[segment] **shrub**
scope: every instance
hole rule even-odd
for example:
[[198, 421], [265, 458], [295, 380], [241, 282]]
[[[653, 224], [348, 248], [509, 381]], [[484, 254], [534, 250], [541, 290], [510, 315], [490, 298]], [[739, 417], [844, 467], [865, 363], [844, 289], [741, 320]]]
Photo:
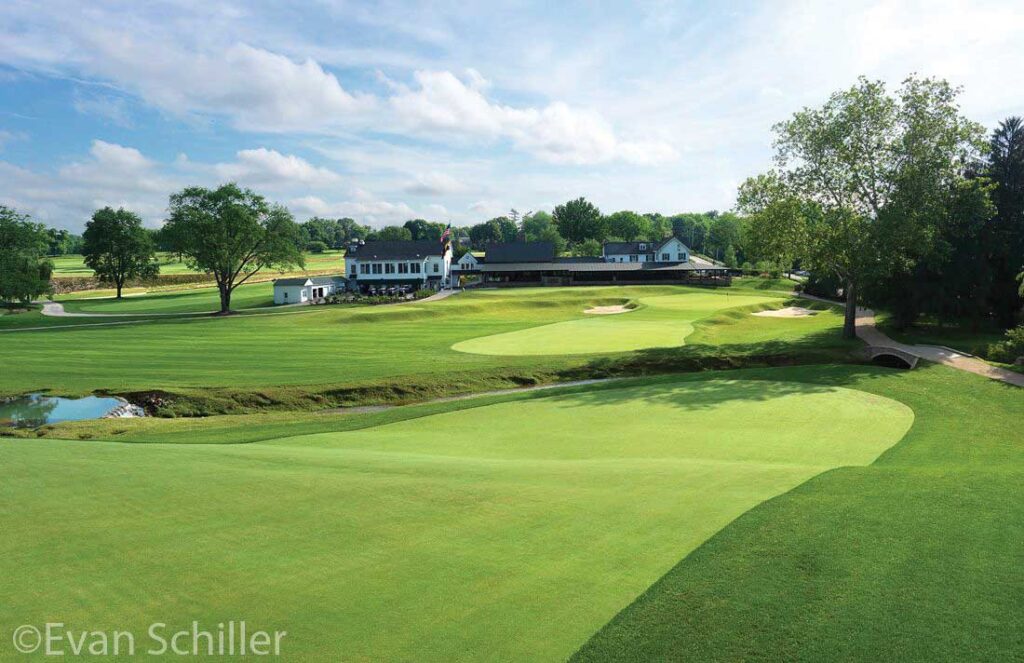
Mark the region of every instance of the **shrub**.
[[993, 361], [1008, 363], [1012, 363], [1019, 357], [1024, 357], [1024, 324], [1013, 329], [1008, 330], [1004, 340], [989, 345], [987, 352], [987, 358]]
[[436, 294], [434, 290], [428, 289], [420, 289], [415, 291], [414, 296], [415, 299], [421, 299], [432, 296], [432, 295]]
[[311, 241], [306, 246], [306, 250], [311, 253], [316, 254], [321, 254], [328, 250], [328, 246], [325, 242], [319, 241]]

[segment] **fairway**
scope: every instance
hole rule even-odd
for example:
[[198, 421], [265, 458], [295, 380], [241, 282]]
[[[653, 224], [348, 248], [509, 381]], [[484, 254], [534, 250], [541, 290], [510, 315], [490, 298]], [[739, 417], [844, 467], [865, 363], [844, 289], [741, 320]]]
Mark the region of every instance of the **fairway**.
[[868, 464], [903, 437], [915, 418], [908, 407], [887, 398], [847, 388], [794, 382], [694, 379], [571, 393], [456, 410], [347, 432], [329, 432], [241, 445], [185, 445], [16, 440], [0, 443], [6, 478], [0, 485], [0, 555], [17, 562], [18, 573], [0, 575], [3, 626], [44, 621], [55, 614], [71, 625], [109, 624], [142, 632], [154, 620], [184, 628], [193, 618], [211, 624], [230, 618], [289, 632], [285, 651], [292, 660], [562, 660], [686, 554], [745, 511], [833, 467]]
[[693, 292], [682, 294], [647, 297], [639, 299], [640, 308], [614, 316], [591, 317], [470, 339], [453, 345], [452, 349], [460, 352], [493, 355], [563, 355], [625, 352], [648, 348], [675, 347], [683, 345], [685, 338], [695, 329], [692, 323], [724, 309], [772, 302], [772, 297], [730, 293], [727, 289], [720, 292]]

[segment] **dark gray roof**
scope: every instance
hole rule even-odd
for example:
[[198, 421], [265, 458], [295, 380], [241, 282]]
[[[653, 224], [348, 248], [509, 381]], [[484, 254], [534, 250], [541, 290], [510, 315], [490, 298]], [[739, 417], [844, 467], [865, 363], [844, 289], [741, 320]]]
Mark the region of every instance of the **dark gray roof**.
[[575, 262], [558, 260], [550, 262], [533, 262], [494, 264], [488, 264], [482, 265], [480, 271], [493, 273], [522, 271], [526, 272], [537, 271], [588, 272], [624, 272], [647, 271], [726, 271], [725, 267], [710, 266], [691, 262], [659, 263], [627, 263], [596, 261], [592, 262]]
[[347, 256], [363, 260], [386, 259], [410, 259], [423, 258], [429, 256], [442, 256], [443, 245], [439, 242], [434, 240], [398, 240], [394, 241], [367, 241], [362, 245], [350, 249]]
[[277, 279], [273, 282], [275, 286], [289, 286], [304, 285], [309, 278], [307, 277], [294, 277], [292, 278], [285, 278]]
[[555, 259], [554, 245], [550, 242], [512, 242], [514, 243], [495, 244], [489, 245], [486, 249], [486, 264], [503, 263], [540, 262], [548, 262]]

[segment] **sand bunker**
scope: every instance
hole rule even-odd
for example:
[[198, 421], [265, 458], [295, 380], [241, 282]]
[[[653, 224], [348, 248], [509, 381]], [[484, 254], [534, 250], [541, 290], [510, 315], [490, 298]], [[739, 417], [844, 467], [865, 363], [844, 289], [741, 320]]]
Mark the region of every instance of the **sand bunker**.
[[772, 310], [767, 310], [753, 313], [752, 315], [763, 317], [776, 317], [791, 318], [806, 317], [816, 315], [816, 311], [801, 307], [790, 306], [785, 308]]
[[608, 315], [626, 313], [636, 309], [628, 308], [623, 305], [614, 305], [612, 306], [603, 306], [593, 307], [585, 310], [583, 313], [597, 315]]

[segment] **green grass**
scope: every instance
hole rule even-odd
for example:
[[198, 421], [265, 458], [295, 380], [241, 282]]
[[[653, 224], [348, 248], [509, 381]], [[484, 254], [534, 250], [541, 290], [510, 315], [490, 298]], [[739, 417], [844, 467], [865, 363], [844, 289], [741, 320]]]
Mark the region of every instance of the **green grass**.
[[[242, 445], [185, 445], [19, 440], [0, 442], [5, 481], [0, 484], [0, 552], [13, 572], [0, 575], [0, 631], [59, 618], [71, 628], [116, 627], [142, 633], [154, 620], [180, 627], [244, 619], [252, 626], [289, 631], [284, 654], [297, 660], [562, 660], [684, 555], [747, 510], [833, 467], [868, 464], [901, 438], [915, 419], [909, 408], [886, 397], [838, 386], [789, 381], [807, 374], [786, 370], [752, 375], [758, 380], [666, 379], [474, 406], [471, 401], [361, 416], [321, 417], [321, 425], [351, 428]], [[875, 369], [867, 373], [882, 382], [891, 374]]]
[[[217, 312], [220, 307], [218, 290], [214, 287], [193, 287], [174, 290], [161, 290], [135, 296], [124, 297], [121, 301], [111, 297], [95, 299], [87, 299], [80, 297], [67, 298], [60, 296], [55, 297], [55, 301], [61, 301], [66, 311], [97, 313], [136, 313], [141, 314], [152, 313]], [[273, 285], [270, 281], [241, 285], [233, 292], [231, 305], [233, 310], [273, 306]]]
[[[903, 441], [868, 467], [848, 467], [824, 473], [792, 491], [751, 510], [690, 554], [591, 639], [576, 655], [578, 661], [655, 660], [884, 660], [919, 661], [1012, 660], [1024, 653], [1024, 580], [1019, 572], [1024, 534], [1024, 505], [1019, 498], [1024, 472], [1024, 400], [1020, 389], [944, 367], [927, 365], [912, 372], [882, 374], [853, 367], [829, 369], [796, 368], [802, 379], [821, 384], [840, 384], [898, 400], [914, 409], [915, 423]], [[773, 371], [794, 377], [794, 371]]]
[[[497, 356], [456, 352], [451, 346], [465, 340], [571, 320], [592, 319], [581, 312], [589, 306], [664, 295], [716, 297], [729, 304], [766, 291], [756, 288], [709, 292], [699, 288], [662, 287], [533, 289], [511, 296], [505, 291], [468, 292], [437, 302], [378, 307], [317, 307], [216, 318], [201, 316], [179, 319], [157, 318], [140, 325], [95, 326], [98, 319], [49, 319], [58, 330], [4, 333], [0, 345], [0, 393], [14, 394], [43, 389], [70, 395], [102, 390], [118, 393], [153, 390], [170, 391], [191, 404], [177, 411], [209, 413], [269, 408], [309, 407], [343, 403], [402, 401], [464, 391], [594, 376], [687, 370], [762, 362], [771, 357], [803, 362], [844, 356], [850, 346], [838, 337], [839, 317], [822, 315], [799, 320], [754, 317], [745, 309], [725, 310], [692, 323], [696, 329], [685, 346], [611, 355]], [[181, 301], [198, 296], [162, 294], [140, 300], [138, 314], [170, 310], [155, 306], [194, 306]], [[681, 325], [693, 316], [684, 310], [663, 309], [660, 315], [669, 320], [677, 315]], [[785, 305], [783, 292], [769, 306]], [[117, 306], [137, 306], [130, 298]], [[640, 316], [641, 312], [612, 317]]]
[[[53, 276], [58, 277], [68, 277], [93, 276], [93, 271], [85, 265], [82, 255], [68, 255], [49, 258], [54, 264]], [[306, 253], [305, 258], [305, 268], [309, 271], [335, 270], [340, 274], [344, 268], [344, 251], [336, 251], [332, 250], [319, 254]], [[196, 273], [183, 262], [177, 260], [173, 254], [163, 253], [157, 253], [157, 261], [160, 267], [160, 274], [167, 275]]]
[[620, 314], [595, 316], [467, 340], [454, 345], [453, 349], [461, 352], [497, 355], [547, 355], [622, 352], [654, 347], [673, 347], [683, 345], [685, 338], [694, 331], [693, 322], [725, 308], [772, 303], [772, 298], [724, 292], [697, 291], [684, 294], [668, 295], [640, 298], [638, 308]]
[[897, 328], [883, 315], [879, 327], [891, 337], [903, 343], [945, 346], [965, 353], [983, 355], [989, 344], [1005, 339], [1005, 330], [999, 329], [991, 324], [983, 324], [978, 329], [967, 323], [961, 325], [953, 324], [939, 325], [933, 322], [923, 321], [904, 329]]

